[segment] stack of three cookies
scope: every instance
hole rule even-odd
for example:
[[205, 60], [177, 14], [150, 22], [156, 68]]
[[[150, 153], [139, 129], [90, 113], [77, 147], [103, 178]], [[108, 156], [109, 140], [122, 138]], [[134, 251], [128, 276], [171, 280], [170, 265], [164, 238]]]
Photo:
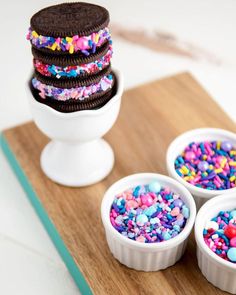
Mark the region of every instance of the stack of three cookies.
[[111, 70], [112, 46], [111, 38], [108, 27], [109, 19], [109, 13], [104, 7], [86, 3], [68, 3], [52, 6], [44, 9], [36, 13], [31, 19], [31, 25], [27, 37], [30, 41], [32, 45], [33, 62], [35, 70], [30, 84], [32, 92], [36, 100], [49, 106], [61, 112], [72, 112], [76, 111], [100, 108], [105, 104], [113, 97], [116, 90], [116, 85], [115, 76]]

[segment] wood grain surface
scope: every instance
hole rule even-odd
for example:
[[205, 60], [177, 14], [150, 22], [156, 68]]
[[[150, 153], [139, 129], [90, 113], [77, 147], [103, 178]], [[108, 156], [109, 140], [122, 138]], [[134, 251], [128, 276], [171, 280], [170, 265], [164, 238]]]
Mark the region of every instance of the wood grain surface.
[[106, 295], [127, 294], [131, 295], [144, 294], [169, 294], [225, 294], [207, 282], [197, 266], [195, 241], [192, 234], [183, 258], [175, 265], [163, 271], [146, 273], [129, 269], [121, 264], [113, 257], [108, 248], [100, 216], [100, 206], [105, 190], [114, 182], [120, 178], [136, 172], [154, 172], [166, 174], [165, 155], [168, 144], [178, 135], [182, 132], [193, 128], [204, 127], [219, 127], [235, 131], [235, 125], [209, 96], [189, 74], [184, 73], [135, 88], [125, 92], [119, 117], [114, 127], [105, 137], [114, 149], [116, 157], [116, 164], [110, 175], [103, 181], [93, 186], [82, 188], [70, 188], [61, 186], [50, 181], [41, 171], [39, 161], [40, 153], [48, 140], [36, 127], [32, 122], [5, 131], [4, 135], [23, 170], [29, 180], [41, 202], [65, 243], [68, 249], [87, 281], [94, 294]]

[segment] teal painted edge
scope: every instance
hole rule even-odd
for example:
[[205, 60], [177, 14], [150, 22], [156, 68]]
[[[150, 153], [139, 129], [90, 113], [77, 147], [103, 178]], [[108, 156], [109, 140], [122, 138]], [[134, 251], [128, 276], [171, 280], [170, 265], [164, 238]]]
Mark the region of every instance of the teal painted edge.
[[63, 241], [51, 220], [50, 219], [36, 194], [27, 178], [20, 166], [9, 146], [6, 139], [2, 133], [0, 133], [0, 145], [5, 155], [17, 177], [23, 188], [28, 198], [35, 210], [37, 214], [48, 233], [48, 234], [55, 246], [60, 255], [67, 267], [82, 295], [92, 295], [92, 292], [88, 284], [73, 259], [66, 247]]

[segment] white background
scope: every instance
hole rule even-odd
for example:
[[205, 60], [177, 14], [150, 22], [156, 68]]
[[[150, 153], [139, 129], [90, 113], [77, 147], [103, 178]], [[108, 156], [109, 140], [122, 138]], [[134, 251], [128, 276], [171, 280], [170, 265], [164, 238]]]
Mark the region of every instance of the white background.
[[[193, 59], [158, 52], [151, 50], [144, 44], [135, 44], [114, 35], [114, 58], [113, 63], [123, 71], [125, 78], [125, 87], [129, 88], [141, 83], [183, 71], [190, 71], [232, 118], [235, 121], [236, 107], [235, 99], [236, 87], [236, 0], [184, 0], [114, 1], [102, 0], [104, 1], [92, 1], [108, 7], [113, 25], [120, 25], [125, 29], [144, 30], [149, 36], [154, 36], [156, 31], [171, 34], [177, 38], [180, 45], [192, 47], [197, 58]], [[8, 295], [15, 294], [73, 295], [79, 293], [64, 265], [51, 242], [10, 169], [0, 150], [0, 294]], [[29, 44], [25, 38], [31, 15], [39, 9], [58, 2], [41, 0], [35, 1], [24, 0], [20, 1], [0, 1], [0, 65], [1, 69], [0, 74], [0, 130], [13, 126], [31, 119], [25, 92], [25, 84], [31, 69], [32, 61]]]

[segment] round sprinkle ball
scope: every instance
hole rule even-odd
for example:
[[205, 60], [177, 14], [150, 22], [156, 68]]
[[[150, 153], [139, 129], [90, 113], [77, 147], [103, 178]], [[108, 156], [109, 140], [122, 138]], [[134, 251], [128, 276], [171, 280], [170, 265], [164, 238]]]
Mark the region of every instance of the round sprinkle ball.
[[236, 248], [234, 247], [233, 247], [229, 249], [227, 253], [227, 256], [230, 261], [235, 262], [236, 262]]
[[216, 216], [207, 222], [206, 223], [204, 228], [203, 233], [204, 240], [207, 245], [215, 254], [224, 259], [233, 263], [236, 263], [236, 226], [235, 209], [231, 211], [220, 211], [217, 216]]
[[224, 234], [230, 239], [236, 237], [236, 226], [232, 224], [228, 224], [225, 228], [224, 230]]
[[205, 141], [203, 142], [193, 142], [188, 145], [184, 150], [176, 159], [174, 164], [175, 166], [176, 173], [186, 181], [191, 184], [197, 187], [210, 190], [224, 190], [236, 187], [236, 147], [229, 141]]
[[184, 228], [190, 213], [189, 209], [181, 198], [181, 196], [172, 191], [167, 187], [162, 187], [156, 180], [146, 185], [139, 185], [133, 188], [131, 188], [115, 196], [110, 212], [110, 221], [113, 227], [122, 235], [137, 242], [146, 243], [156, 243], [166, 241], [178, 235]]

